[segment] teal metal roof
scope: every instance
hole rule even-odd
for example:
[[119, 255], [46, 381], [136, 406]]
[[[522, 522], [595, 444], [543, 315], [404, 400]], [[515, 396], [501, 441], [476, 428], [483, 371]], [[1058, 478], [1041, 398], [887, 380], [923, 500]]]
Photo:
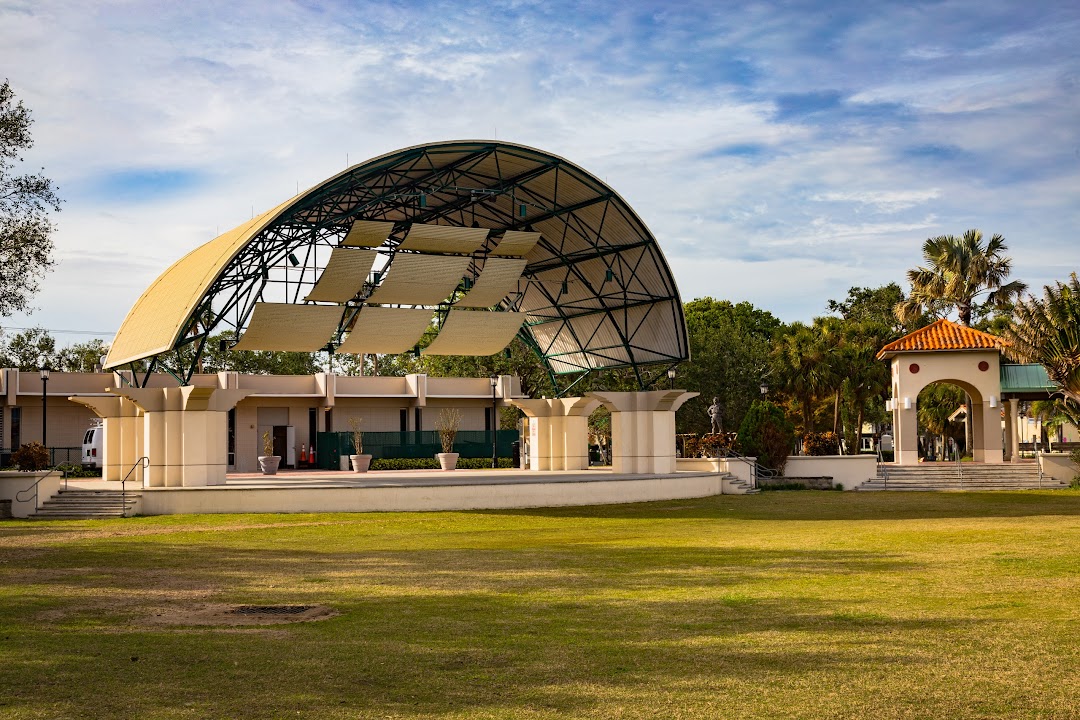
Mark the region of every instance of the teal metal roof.
[[1000, 369], [1001, 393], [1052, 393], [1058, 391], [1058, 386], [1050, 380], [1043, 366], [1038, 364], [1001, 364]]

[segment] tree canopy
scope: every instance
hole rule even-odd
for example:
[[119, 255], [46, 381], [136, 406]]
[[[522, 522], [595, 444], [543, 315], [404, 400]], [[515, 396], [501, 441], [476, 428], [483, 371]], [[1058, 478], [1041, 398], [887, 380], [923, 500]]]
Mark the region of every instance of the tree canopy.
[[13, 90], [6, 79], [0, 86], [0, 317], [29, 310], [31, 298], [38, 292], [41, 278], [54, 265], [52, 235], [55, 228], [47, 213], [60, 210], [60, 201], [53, 183], [40, 172], [33, 174], [16, 172], [17, 165], [22, 162], [22, 153], [32, 146], [30, 111], [20, 101], [16, 102]]
[[1012, 259], [1004, 254], [1007, 248], [1004, 238], [997, 233], [984, 246], [982, 231], [972, 228], [959, 237], [945, 235], [927, 239], [923, 245], [923, 255], [926, 265], [909, 270], [907, 276], [912, 288], [909, 297], [895, 306], [896, 317], [907, 326], [925, 314], [942, 318], [955, 309], [962, 325], [971, 326], [972, 321], [993, 310], [1006, 309], [1015, 298], [1025, 291], [1027, 286], [1019, 281], [1005, 282], [1011, 273]]

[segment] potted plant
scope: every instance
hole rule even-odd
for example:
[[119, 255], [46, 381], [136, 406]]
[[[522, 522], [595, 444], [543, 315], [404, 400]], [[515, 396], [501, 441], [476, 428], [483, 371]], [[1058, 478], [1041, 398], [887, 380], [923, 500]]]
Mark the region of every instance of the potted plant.
[[459, 455], [453, 451], [453, 444], [461, 422], [461, 413], [456, 409], [448, 408], [441, 411], [436, 424], [440, 439], [443, 452], [435, 454], [442, 470], [455, 470]]
[[362, 419], [356, 418], [352, 418], [350, 421], [351, 432], [355, 454], [350, 455], [350, 460], [354, 472], [359, 473], [367, 472], [370, 466], [372, 455], [363, 453], [363, 434], [361, 429]]
[[262, 473], [266, 475], [276, 475], [281, 458], [273, 454], [273, 440], [270, 431], [264, 431], [262, 436], [263, 448], [263, 455], [258, 457], [259, 466]]

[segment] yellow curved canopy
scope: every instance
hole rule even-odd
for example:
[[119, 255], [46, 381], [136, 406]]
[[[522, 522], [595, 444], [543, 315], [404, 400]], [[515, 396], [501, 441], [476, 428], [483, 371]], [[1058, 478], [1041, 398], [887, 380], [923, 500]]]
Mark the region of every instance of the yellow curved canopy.
[[127, 315], [113, 341], [105, 363], [105, 368], [113, 368], [171, 350], [196, 307], [217, 276], [249, 241], [298, 198], [294, 197], [195, 249], [177, 261], [162, 273], [137, 300]]

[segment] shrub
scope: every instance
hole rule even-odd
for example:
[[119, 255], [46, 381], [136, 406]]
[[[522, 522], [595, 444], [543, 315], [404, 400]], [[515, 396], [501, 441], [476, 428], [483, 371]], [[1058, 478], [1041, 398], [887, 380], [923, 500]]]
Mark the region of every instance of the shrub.
[[737, 436], [736, 433], [715, 433], [705, 435], [701, 440], [701, 445], [704, 456], [709, 457], [715, 457], [720, 455], [722, 450], [733, 450], [735, 446]]
[[684, 438], [683, 443], [683, 457], [688, 458], [697, 458], [703, 456], [703, 451], [701, 439], [695, 436], [689, 436]]
[[60, 470], [69, 478], [82, 478], [101, 477], [101, 470], [96, 468], [84, 468], [80, 465], [72, 463], [64, 463], [56, 467], [56, 470]]
[[1074, 450], [1069, 453], [1069, 460], [1073, 463], [1077, 470], [1077, 474], [1073, 478], [1070, 486], [1074, 488], [1080, 489], [1080, 450]]
[[809, 488], [805, 483], [789, 482], [787, 483], [783, 483], [763, 484], [759, 486], [759, 490], [763, 492], [768, 491], [793, 491], [808, 490]]
[[[371, 460], [370, 471], [397, 470], [424, 470], [429, 469], [436, 470], [441, 468], [438, 462], [434, 457], [431, 458], [383, 458]], [[458, 469], [481, 469], [490, 468], [491, 462], [489, 458], [459, 458], [457, 465]], [[512, 459], [503, 457], [497, 459], [498, 468], [513, 468]]]
[[39, 443], [34, 442], [21, 445], [12, 455], [12, 461], [21, 471], [40, 471], [48, 468], [50, 464], [50, 458], [49, 451]]
[[741, 454], [757, 457], [759, 463], [766, 467], [782, 472], [795, 438], [794, 427], [779, 407], [768, 401], [756, 400], [751, 406], [743, 420], [738, 432], [738, 446]]
[[806, 455], [816, 456], [839, 455], [839, 438], [834, 432], [825, 432], [821, 433], [811, 432], [803, 435], [803, 447]]

